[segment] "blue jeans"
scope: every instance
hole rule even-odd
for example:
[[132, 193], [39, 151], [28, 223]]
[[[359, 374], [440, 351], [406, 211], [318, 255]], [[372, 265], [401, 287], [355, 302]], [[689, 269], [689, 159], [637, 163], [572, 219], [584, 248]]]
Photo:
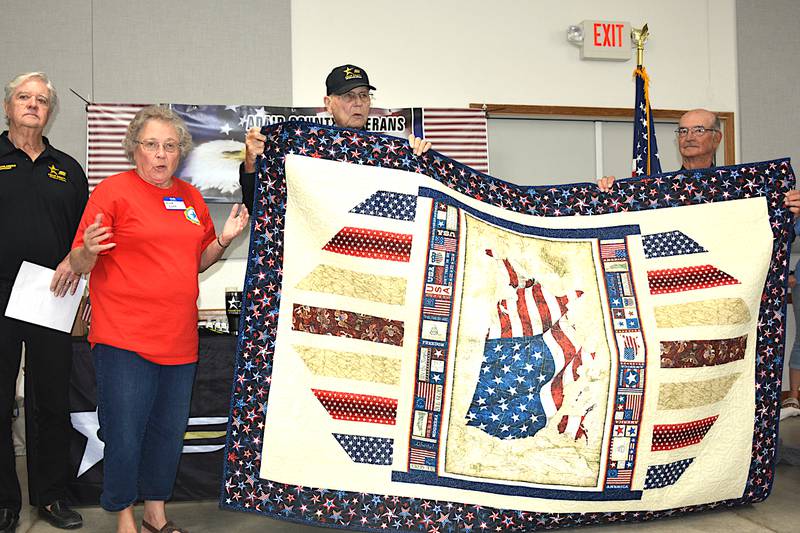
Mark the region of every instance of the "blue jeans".
[[187, 424], [196, 364], [174, 365], [161, 365], [148, 361], [134, 352], [97, 343], [92, 349], [97, 381], [97, 399], [101, 438], [105, 444], [103, 489], [100, 503], [105, 510], [114, 512], [123, 510], [139, 500], [167, 501], [171, 497]]

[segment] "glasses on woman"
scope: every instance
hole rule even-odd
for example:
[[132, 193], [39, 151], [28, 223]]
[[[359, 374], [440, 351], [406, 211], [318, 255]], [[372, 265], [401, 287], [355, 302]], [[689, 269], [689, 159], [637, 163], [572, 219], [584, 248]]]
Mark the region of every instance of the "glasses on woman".
[[175, 141], [166, 141], [162, 143], [151, 139], [141, 141], [136, 141], [145, 151], [150, 152], [154, 152], [158, 151], [159, 146], [163, 147], [164, 151], [168, 153], [173, 153], [177, 151], [181, 146], [179, 142]]

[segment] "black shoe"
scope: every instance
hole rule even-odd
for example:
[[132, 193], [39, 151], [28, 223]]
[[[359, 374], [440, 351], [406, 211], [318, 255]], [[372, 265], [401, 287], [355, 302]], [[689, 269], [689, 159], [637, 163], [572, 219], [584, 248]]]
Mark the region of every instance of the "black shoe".
[[0, 533], [13, 533], [15, 530], [19, 519], [18, 513], [9, 509], [5, 508], [0, 510]]
[[38, 508], [38, 515], [56, 528], [65, 529], [76, 529], [83, 526], [82, 517], [78, 512], [71, 509], [62, 501], [56, 500], [50, 506], [50, 511], [44, 506]]

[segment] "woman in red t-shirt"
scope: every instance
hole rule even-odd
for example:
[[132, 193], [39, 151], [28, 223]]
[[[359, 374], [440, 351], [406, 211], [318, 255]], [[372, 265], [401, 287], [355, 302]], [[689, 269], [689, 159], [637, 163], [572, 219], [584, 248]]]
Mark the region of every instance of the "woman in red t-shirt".
[[183, 121], [167, 107], [151, 106], [140, 110], [130, 123], [123, 145], [135, 169], [102, 180], [90, 197], [72, 246], [70, 261], [75, 272], [91, 274], [92, 323], [89, 335], [95, 364], [100, 435], [105, 444], [102, 508], [118, 513], [118, 533], [137, 532], [133, 506], [138, 499], [144, 499], [143, 529], [163, 533], [183, 531], [166, 519], [164, 503], [171, 495], [188, 417], [198, 351], [197, 316], [198, 274], [216, 262], [230, 243], [248, 224], [249, 216], [245, 206], [234, 205], [221, 233], [217, 236], [203, 197], [193, 186], [173, 176], [180, 160], [191, 150], [191, 137]]

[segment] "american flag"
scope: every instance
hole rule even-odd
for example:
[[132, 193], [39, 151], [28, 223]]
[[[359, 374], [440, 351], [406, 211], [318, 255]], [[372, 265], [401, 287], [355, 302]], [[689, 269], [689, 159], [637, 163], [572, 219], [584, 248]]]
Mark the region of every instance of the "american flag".
[[[579, 369], [586, 353], [574, 343], [575, 330], [565, 320], [561, 320], [544, 333], [527, 337], [487, 338], [484, 348], [484, 357], [472, 401], [466, 417], [467, 425], [476, 427], [491, 435], [503, 439], [516, 439], [530, 437], [546, 426], [563, 404], [565, 386], [580, 379]], [[570, 423], [566, 419], [565, 427]]]
[[623, 259], [627, 257], [626, 244], [624, 240], [617, 241], [610, 241], [600, 248], [601, 259]]
[[[579, 289], [557, 297], [545, 289], [532, 277], [524, 278], [508, 258], [497, 261], [503, 286], [508, 287], [509, 297], [501, 299], [497, 302], [497, 308], [488, 334], [488, 338], [503, 337], [530, 336], [543, 333], [567, 313], [567, 304], [584, 294]], [[486, 250], [487, 255], [493, 256], [492, 250]]]
[[[568, 295], [555, 297], [532, 277], [523, 276], [509, 258], [495, 259], [501, 273], [500, 284], [507, 286], [515, 296], [498, 300], [495, 311], [491, 312], [492, 321], [484, 347], [484, 357], [470, 408], [467, 414], [467, 425], [475, 426], [489, 434], [504, 439], [513, 439], [529, 437], [541, 430], [561, 407], [564, 397], [564, 387], [580, 378], [579, 370], [585, 354], [575, 341], [575, 329], [566, 321], [567, 303], [581, 296], [582, 291], [570, 291]], [[570, 419], [562, 419], [563, 431], [570, 425]], [[579, 419], [575, 425], [575, 435], [581, 434]], [[494, 257], [493, 250], [486, 250], [487, 255]]]
[[87, 174], [90, 192], [104, 179], [109, 176], [129, 170], [132, 166], [125, 156], [124, 150], [121, 144], [126, 132], [128, 125], [136, 113], [147, 105], [141, 104], [102, 104], [96, 103], [87, 105]]
[[435, 466], [436, 462], [436, 454], [435, 450], [429, 450], [416, 448], [412, 448], [410, 452], [410, 463], [415, 464], [431, 467]]
[[628, 334], [622, 334], [624, 350], [623, 358], [627, 359], [634, 359], [638, 355], [639, 351], [639, 343], [636, 335]]
[[662, 172], [659, 158], [654, 125], [649, 99], [649, 79], [644, 66], [639, 66], [634, 72], [636, 83], [635, 110], [634, 123], [632, 173], [633, 176], [658, 174]]
[[427, 108], [422, 110], [423, 114], [423, 137], [431, 142], [435, 150], [447, 156], [455, 159], [481, 172], [488, 172], [488, 140], [486, 112], [476, 109], [450, 108]]

